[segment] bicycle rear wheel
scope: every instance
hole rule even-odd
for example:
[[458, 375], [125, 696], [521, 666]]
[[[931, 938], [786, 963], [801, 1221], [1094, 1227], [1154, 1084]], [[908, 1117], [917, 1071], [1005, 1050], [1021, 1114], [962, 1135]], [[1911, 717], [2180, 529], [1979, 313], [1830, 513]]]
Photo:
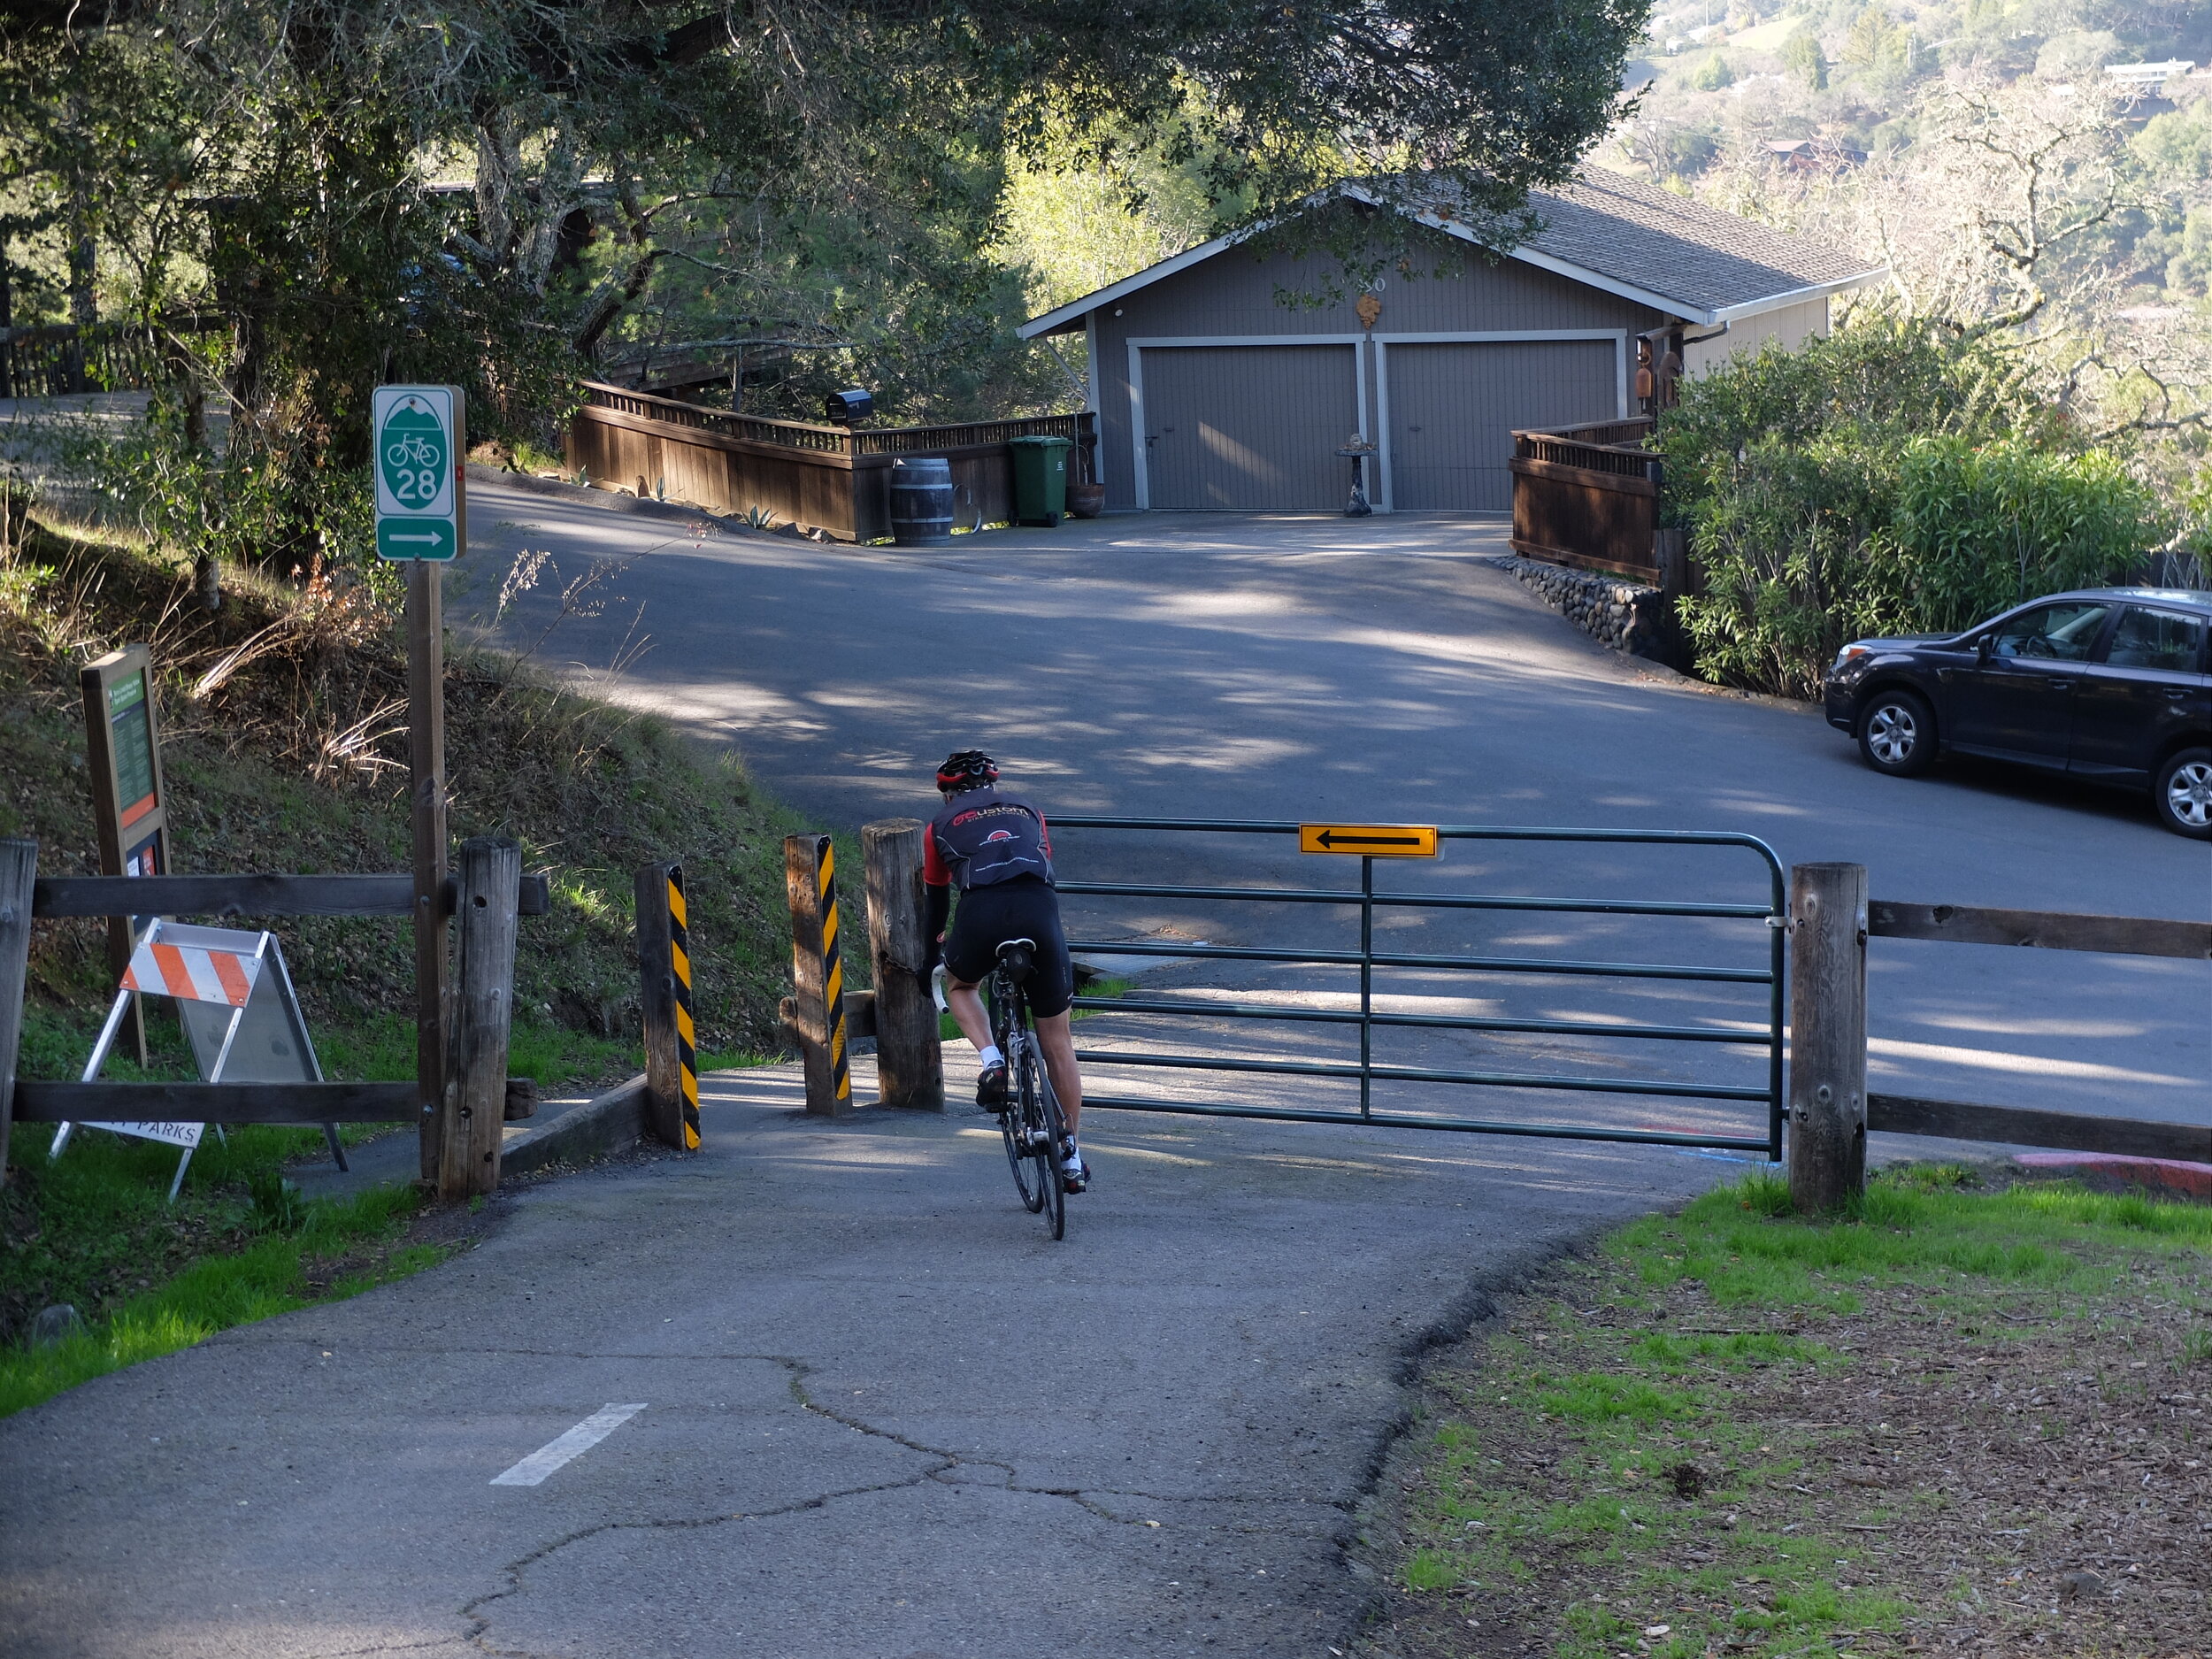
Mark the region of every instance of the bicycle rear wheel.
[[1056, 1240], [1064, 1238], [1066, 1184], [1061, 1170], [1060, 1149], [1068, 1137], [1064, 1117], [1049, 1077], [1033, 1045], [1029, 1048], [1029, 1063], [1035, 1074], [1040, 1125], [1044, 1149], [1039, 1160], [1046, 1200], [1046, 1215], [1051, 1235]]
[[1025, 1114], [1017, 1105], [1001, 1118], [1002, 1133], [1013, 1179], [1025, 1208], [1032, 1213], [1039, 1212], [1045, 1202], [1044, 1185], [1034, 1164], [1033, 1150], [1025, 1143], [1029, 1138]]
[[1041, 1209], [1053, 1240], [1064, 1237], [1066, 1188], [1060, 1167], [1059, 1150], [1065, 1135], [1064, 1117], [1039, 1053], [1025, 999], [1016, 1003], [1011, 1012], [1017, 1026], [1019, 1057], [1017, 1078], [1018, 1111], [1023, 1125], [1023, 1138], [1035, 1159], [1034, 1179]]
[[[1018, 1193], [1026, 1210], [1037, 1213], [1045, 1202], [1044, 1184], [1039, 1179], [1029, 1140], [1027, 1118], [1018, 1077], [1013, 1098], [1009, 1102], [1009, 1109], [999, 1118], [1006, 1154]], [[993, 995], [994, 1032], [1002, 1052], [1010, 1057], [1021, 1045], [1014, 1040], [1015, 1023], [1011, 1018], [1002, 1018], [1001, 997]]]

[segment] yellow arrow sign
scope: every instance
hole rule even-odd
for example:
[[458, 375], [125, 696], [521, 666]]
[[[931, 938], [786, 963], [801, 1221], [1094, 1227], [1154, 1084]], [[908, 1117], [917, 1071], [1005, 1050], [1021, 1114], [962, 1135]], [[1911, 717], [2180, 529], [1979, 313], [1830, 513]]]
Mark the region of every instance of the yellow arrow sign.
[[1320, 824], [1301, 824], [1299, 846], [1303, 853], [1409, 857], [1434, 857], [1439, 853], [1439, 837], [1436, 826]]

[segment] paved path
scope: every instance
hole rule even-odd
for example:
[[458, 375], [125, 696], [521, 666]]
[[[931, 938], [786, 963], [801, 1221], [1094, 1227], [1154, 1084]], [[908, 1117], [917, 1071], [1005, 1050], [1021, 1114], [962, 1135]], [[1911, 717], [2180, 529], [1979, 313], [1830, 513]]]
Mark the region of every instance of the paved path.
[[[1338, 1548], [1399, 1404], [1401, 1372], [1432, 1332], [1456, 1333], [1487, 1305], [1484, 1287], [1595, 1226], [1686, 1195], [1731, 1165], [1683, 1154], [1182, 1119], [1102, 1122], [1091, 1141], [1096, 1189], [1071, 1202], [1069, 1239], [1056, 1246], [1016, 1203], [995, 1132], [978, 1111], [805, 1118], [792, 1067], [707, 1079], [703, 1152], [573, 1176], [507, 1197], [489, 1239], [449, 1265], [345, 1303], [265, 1322], [81, 1388], [0, 1425], [0, 1647], [14, 1659], [314, 1659], [393, 1651], [626, 1659], [756, 1654], [782, 1659], [1139, 1659], [1188, 1654], [1321, 1659], [1355, 1630], [1368, 1594]], [[495, 1486], [494, 1478], [611, 1403], [645, 1408], [538, 1486]]]

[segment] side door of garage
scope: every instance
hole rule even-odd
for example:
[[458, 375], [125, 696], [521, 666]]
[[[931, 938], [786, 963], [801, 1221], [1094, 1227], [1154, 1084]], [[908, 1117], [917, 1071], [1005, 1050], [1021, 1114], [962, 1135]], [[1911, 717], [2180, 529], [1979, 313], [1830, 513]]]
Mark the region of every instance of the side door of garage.
[[1619, 412], [1620, 348], [1613, 339], [1387, 344], [1383, 356], [1390, 425], [1391, 506], [1397, 511], [1509, 511], [1512, 506], [1510, 462], [1514, 430], [1616, 419]]
[[1352, 345], [1259, 345], [1141, 348], [1143, 446], [1150, 507], [1156, 510], [1329, 511], [1341, 508], [1349, 492], [1350, 464], [1333, 453], [1363, 426]]

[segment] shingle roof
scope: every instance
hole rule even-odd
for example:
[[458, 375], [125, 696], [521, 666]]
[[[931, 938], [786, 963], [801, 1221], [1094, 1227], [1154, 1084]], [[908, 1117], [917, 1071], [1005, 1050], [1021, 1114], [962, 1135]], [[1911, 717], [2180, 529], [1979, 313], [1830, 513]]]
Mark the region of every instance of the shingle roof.
[[1522, 246], [1548, 258], [1684, 303], [1701, 313], [1724, 312], [1809, 288], [1839, 288], [1870, 280], [1881, 273], [1872, 262], [1811, 239], [1778, 231], [1632, 178], [1587, 167], [1574, 182], [1554, 190], [1532, 191], [1530, 200], [1544, 226]]
[[[1510, 250], [1511, 257], [1647, 303], [1689, 320], [1714, 324], [1859, 286], [1881, 277], [1885, 268], [1824, 242], [1776, 230], [1624, 175], [1587, 166], [1567, 186], [1529, 193], [1542, 228]], [[1025, 339], [1078, 326], [1089, 311], [1195, 264], [1245, 239], [1249, 230], [1195, 247], [1032, 320], [1019, 331]], [[1425, 221], [1466, 240], [1482, 242], [1480, 231], [1439, 200], [1419, 214]], [[1383, 193], [1351, 185], [1349, 193], [1379, 203]], [[1408, 207], [1401, 192], [1392, 191], [1397, 206]]]

